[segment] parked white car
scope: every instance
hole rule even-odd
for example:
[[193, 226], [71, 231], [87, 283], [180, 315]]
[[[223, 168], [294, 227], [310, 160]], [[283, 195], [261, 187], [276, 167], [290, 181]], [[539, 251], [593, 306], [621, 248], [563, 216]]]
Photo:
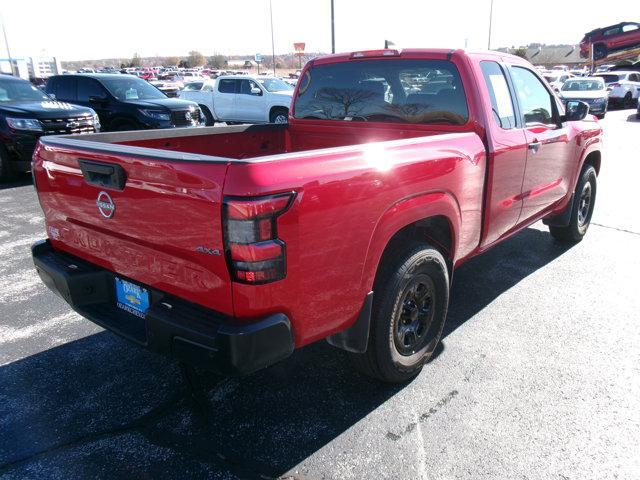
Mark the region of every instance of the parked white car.
[[640, 93], [640, 72], [630, 71], [610, 71], [610, 72], [594, 75], [603, 79], [609, 93], [609, 103], [613, 105], [628, 106], [634, 106], [638, 101]]
[[206, 80], [187, 83], [180, 93], [180, 98], [193, 101], [198, 103], [207, 119], [209, 126], [215, 122], [250, 123], [288, 123], [289, 108], [292, 98], [294, 87], [275, 77], [258, 77], [243, 75], [221, 76], [214, 80]]
[[549, 84], [556, 92], [560, 91], [562, 86], [568, 79], [574, 76], [568, 72], [557, 70], [555, 70], [543, 75]]
[[579, 100], [589, 104], [589, 112], [601, 119], [605, 117], [608, 104], [608, 93], [602, 78], [596, 77], [575, 77], [566, 81], [559, 92], [562, 100], [565, 104], [569, 100]]

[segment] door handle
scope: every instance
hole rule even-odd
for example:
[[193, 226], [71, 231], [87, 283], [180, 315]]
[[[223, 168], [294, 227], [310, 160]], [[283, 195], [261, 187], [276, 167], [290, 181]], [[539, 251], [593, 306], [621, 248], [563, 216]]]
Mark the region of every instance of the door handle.
[[528, 149], [532, 151], [533, 153], [537, 153], [541, 145], [541, 142], [536, 140], [528, 144]]

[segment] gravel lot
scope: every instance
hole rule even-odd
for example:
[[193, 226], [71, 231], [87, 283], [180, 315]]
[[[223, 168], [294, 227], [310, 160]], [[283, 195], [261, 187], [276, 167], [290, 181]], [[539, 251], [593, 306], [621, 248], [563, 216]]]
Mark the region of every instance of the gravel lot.
[[66, 305], [40, 283], [30, 260], [29, 244], [44, 237], [42, 213], [29, 178], [0, 191], [0, 479], [48, 478], [144, 478], [451, 479], [640, 479], [640, 274], [640, 216], [633, 201], [640, 176], [640, 122], [633, 119], [631, 110], [610, 112], [604, 122], [607, 135], [595, 215], [586, 240], [570, 249], [553, 242], [543, 225], [537, 224], [464, 266], [455, 275], [451, 309], [440, 353], [413, 382], [400, 388], [376, 384], [353, 372], [341, 352], [322, 342], [298, 351], [289, 360], [244, 379], [223, 379], [181, 368], [177, 363], [141, 350], [70, 312]]

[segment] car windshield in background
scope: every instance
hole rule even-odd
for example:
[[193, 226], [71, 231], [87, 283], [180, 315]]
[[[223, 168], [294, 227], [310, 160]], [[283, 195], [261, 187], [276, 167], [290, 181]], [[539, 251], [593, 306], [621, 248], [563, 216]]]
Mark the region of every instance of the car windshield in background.
[[119, 100], [123, 101], [130, 100], [146, 100], [168, 98], [162, 92], [144, 80], [132, 77], [115, 76], [112, 78], [101, 78], [101, 82], [109, 91], [113, 95]]
[[267, 91], [273, 93], [273, 92], [290, 91], [295, 88], [289, 84], [278, 78], [261, 78], [256, 80], [261, 84], [262, 84]]
[[606, 85], [613, 83], [619, 82], [621, 80], [621, 76], [613, 74], [608, 74], [604, 75], [598, 75], [599, 77], [603, 79]]
[[199, 91], [203, 88], [204, 82], [193, 82], [185, 85], [184, 88], [185, 91]]
[[565, 82], [561, 90], [564, 91], [595, 91], [605, 89], [603, 81], [593, 80], [570, 80]]
[[51, 99], [36, 87], [25, 81], [5, 80], [0, 79], [0, 102], [17, 102], [50, 101]]
[[558, 81], [559, 77], [560, 76], [544, 76], [545, 80], [550, 83], [552, 83]]
[[468, 106], [459, 73], [452, 62], [440, 60], [410, 60], [387, 59], [362, 62], [346, 62], [312, 66], [300, 80], [300, 84], [293, 117], [300, 119], [310, 119], [387, 122], [421, 124], [445, 124], [462, 125], [468, 121]]

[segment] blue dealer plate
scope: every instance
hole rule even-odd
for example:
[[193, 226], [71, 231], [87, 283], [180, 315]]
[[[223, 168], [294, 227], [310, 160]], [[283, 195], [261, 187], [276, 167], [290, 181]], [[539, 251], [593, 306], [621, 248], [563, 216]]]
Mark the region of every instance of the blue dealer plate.
[[118, 307], [136, 316], [143, 318], [149, 306], [149, 295], [147, 290], [137, 285], [119, 278], [115, 276], [116, 298], [116, 303]]

